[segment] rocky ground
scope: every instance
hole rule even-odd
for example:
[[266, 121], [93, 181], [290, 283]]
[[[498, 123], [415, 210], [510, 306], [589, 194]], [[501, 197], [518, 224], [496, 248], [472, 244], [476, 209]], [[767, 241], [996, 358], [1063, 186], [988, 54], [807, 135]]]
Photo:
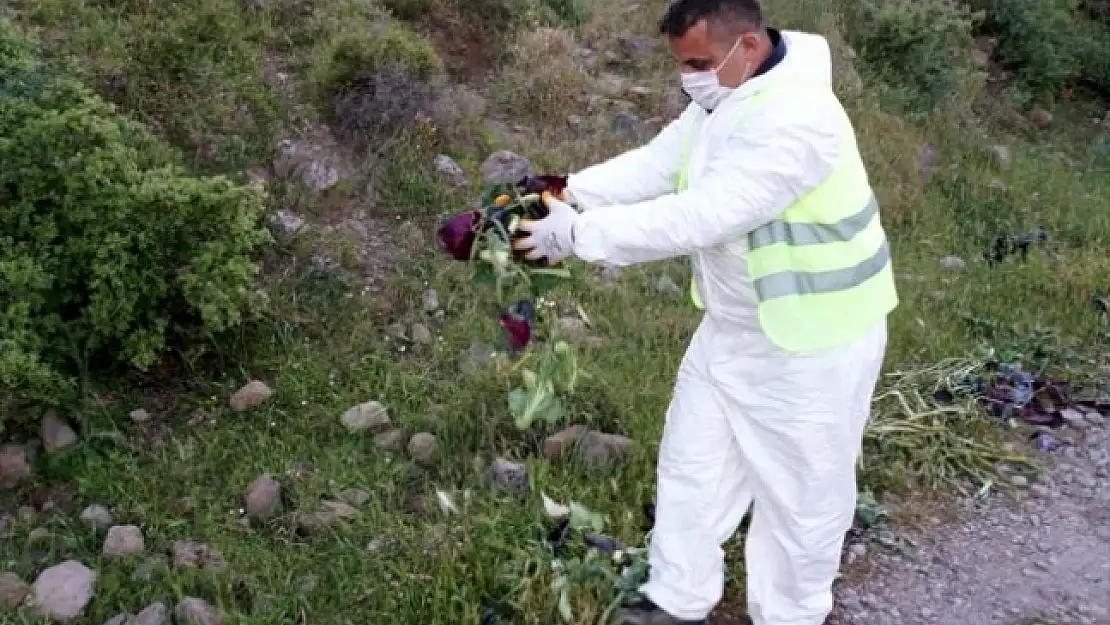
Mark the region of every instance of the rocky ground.
[[1049, 471], [1035, 481], [1023, 475], [1008, 475], [1008, 481], [1018, 489], [1014, 497], [1004, 494], [969, 500], [960, 506], [957, 523], [929, 517], [919, 531], [901, 533], [882, 530], [874, 541], [853, 543], [848, 549], [848, 575], [837, 591], [837, 605], [829, 625], [929, 624], [950, 625], [1110, 625], [1110, 440], [1102, 416], [1092, 412], [1066, 426], [1060, 436], [1063, 447], [1051, 454]]

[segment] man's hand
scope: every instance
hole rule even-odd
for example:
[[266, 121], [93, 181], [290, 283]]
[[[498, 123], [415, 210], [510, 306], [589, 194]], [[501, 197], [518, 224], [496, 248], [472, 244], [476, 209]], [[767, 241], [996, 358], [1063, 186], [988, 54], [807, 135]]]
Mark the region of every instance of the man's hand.
[[574, 240], [574, 226], [579, 214], [568, 204], [558, 199], [549, 192], [544, 192], [541, 197], [545, 206], [548, 210], [548, 215], [541, 220], [522, 219], [520, 223], [520, 231], [526, 235], [513, 241], [513, 249], [524, 253], [525, 260], [538, 261], [545, 258], [548, 264], [555, 264], [573, 254]]

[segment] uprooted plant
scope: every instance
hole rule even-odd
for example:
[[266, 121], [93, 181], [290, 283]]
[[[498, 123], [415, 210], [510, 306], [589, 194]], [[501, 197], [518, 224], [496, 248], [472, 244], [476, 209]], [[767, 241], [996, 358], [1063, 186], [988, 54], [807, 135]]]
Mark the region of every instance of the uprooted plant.
[[[446, 220], [438, 229], [438, 238], [444, 250], [455, 260], [472, 264], [474, 283], [494, 286], [503, 310], [499, 319], [510, 355], [517, 360], [513, 370], [520, 376], [520, 385], [509, 392], [507, 402], [517, 428], [527, 429], [539, 418], [552, 426], [562, 419], [565, 409], [558, 393], [573, 393], [577, 382], [582, 376], [574, 349], [564, 341], [534, 341], [544, 316], [536, 303], [543, 293], [571, 275], [566, 269], [548, 266], [546, 260], [528, 261], [511, 246], [520, 236], [521, 221], [525, 219], [542, 219], [547, 212], [542, 200], [543, 193], [560, 194], [566, 185], [566, 178], [554, 176], [525, 177], [516, 184], [491, 185], [482, 194], [479, 208], [462, 212]], [[522, 291], [528, 294], [506, 306], [505, 302]]]

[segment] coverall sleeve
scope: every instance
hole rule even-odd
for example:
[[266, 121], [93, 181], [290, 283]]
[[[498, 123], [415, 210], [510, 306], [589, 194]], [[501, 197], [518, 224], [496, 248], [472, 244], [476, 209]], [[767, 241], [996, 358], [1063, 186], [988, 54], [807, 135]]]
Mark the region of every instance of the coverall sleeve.
[[769, 107], [767, 113], [738, 126], [707, 164], [706, 172], [686, 191], [581, 214], [574, 227], [575, 255], [589, 262], [623, 266], [685, 255], [733, 240], [774, 219], [794, 200], [819, 184], [831, 172], [839, 153], [844, 121], [829, 108], [817, 103], [800, 101]]
[[688, 118], [690, 110], [669, 123], [646, 144], [584, 169], [568, 176], [567, 190], [572, 200], [584, 210], [618, 205], [631, 204], [656, 197], [674, 190], [681, 158], [681, 150], [684, 137], [682, 129]]

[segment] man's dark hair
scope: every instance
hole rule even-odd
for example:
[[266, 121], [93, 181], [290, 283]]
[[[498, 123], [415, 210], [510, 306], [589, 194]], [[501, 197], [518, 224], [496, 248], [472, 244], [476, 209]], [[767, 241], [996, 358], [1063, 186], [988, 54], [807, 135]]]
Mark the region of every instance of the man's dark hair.
[[711, 29], [718, 32], [734, 30], [733, 26], [740, 25], [759, 30], [763, 25], [762, 11], [759, 0], [674, 0], [669, 6], [660, 24], [660, 34], [672, 37], [682, 37], [699, 21], [706, 19]]

